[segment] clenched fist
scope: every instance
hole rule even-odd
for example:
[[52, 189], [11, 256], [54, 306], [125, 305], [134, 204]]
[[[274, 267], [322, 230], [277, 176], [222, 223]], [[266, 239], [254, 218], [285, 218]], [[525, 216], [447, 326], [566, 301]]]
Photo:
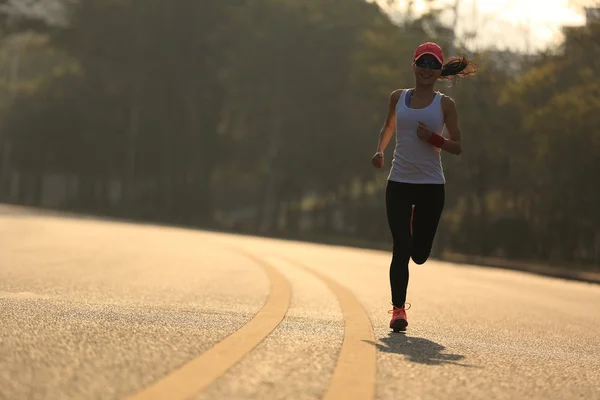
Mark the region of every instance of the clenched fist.
[[377, 168], [382, 168], [384, 164], [384, 154], [381, 152], [377, 152], [372, 158], [372, 165]]
[[430, 138], [432, 134], [431, 130], [429, 129], [427, 125], [420, 121], [419, 120], [419, 125], [417, 131], [417, 135], [420, 139], [424, 141], [428, 141]]

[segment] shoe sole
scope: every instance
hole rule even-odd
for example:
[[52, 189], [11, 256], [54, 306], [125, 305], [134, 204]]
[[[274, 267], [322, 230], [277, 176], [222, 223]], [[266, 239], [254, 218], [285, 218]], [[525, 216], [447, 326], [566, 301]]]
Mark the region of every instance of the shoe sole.
[[399, 319], [390, 324], [390, 328], [395, 332], [405, 331], [408, 325], [408, 322], [405, 320], [403, 319]]

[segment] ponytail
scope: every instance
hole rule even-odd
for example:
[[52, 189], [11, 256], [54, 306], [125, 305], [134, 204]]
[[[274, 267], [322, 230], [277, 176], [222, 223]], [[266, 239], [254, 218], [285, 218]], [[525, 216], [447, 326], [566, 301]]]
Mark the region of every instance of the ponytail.
[[477, 70], [477, 66], [470, 61], [465, 57], [452, 56], [443, 66], [440, 79], [455, 80], [455, 76], [465, 77], [471, 75], [475, 74]]

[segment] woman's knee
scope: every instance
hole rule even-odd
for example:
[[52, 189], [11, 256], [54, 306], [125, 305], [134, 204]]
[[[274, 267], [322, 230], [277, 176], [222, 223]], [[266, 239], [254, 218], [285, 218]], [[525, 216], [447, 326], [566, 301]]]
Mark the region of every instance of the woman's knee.
[[412, 261], [419, 265], [421, 265], [425, 263], [427, 261], [430, 254], [430, 251], [426, 251], [428, 252], [417, 252], [411, 255]]

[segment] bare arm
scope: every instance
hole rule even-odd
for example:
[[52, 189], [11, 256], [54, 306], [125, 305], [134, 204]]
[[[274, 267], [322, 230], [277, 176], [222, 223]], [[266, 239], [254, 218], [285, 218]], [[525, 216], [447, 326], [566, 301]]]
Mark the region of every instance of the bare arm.
[[454, 100], [450, 97], [444, 96], [442, 99], [442, 108], [444, 115], [444, 121], [449, 135], [449, 139], [445, 141], [441, 148], [441, 149], [453, 154], [458, 155], [462, 153], [461, 137], [461, 133], [458, 120], [458, 114]]
[[387, 116], [383, 126], [380, 131], [379, 138], [377, 146], [377, 152], [384, 152], [391, 139], [394, 132], [395, 128], [396, 121], [395, 114], [396, 105], [400, 96], [402, 89], [398, 89], [391, 93], [389, 100]]
[[383, 126], [380, 130], [376, 153], [372, 158], [372, 165], [377, 168], [382, 168], [384, 164], [384, 152], [392, 137], [396, 125], [395, 111], [396, 105], [402, 91], [403, 90], [395, 90], [390, 96], [387, 115]]
[[442, 109], [444, 116], [444, 122], [449, 133], [450, 139], [445, 139], [440, 133], [432, 132], [423, 122], [419, 121], [419, 125], [417, 129], [417, 136], [421, 139], [452, 154], [459, 155], [462, 151], [461, 138], [461, 134], [458, 122], [458, 116], [455, 103], [450, 97], [444, 96], [442, 99]]

